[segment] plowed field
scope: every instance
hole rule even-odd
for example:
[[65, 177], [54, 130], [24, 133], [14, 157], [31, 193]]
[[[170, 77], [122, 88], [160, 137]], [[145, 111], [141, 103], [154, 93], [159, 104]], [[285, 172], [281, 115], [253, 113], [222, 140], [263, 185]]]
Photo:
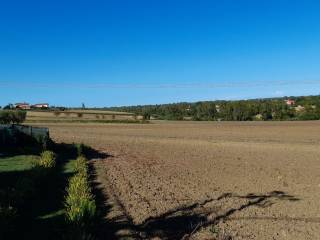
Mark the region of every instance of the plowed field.
[[94, 160], [100, 185], [103, 189], [108, 207], [106, 214], [110, 227], [100, 233], [117, 238], [126, 237], [134, 239], [179, 239], [183, 238], [208, 239], [320, 239], [320, 121], [304, 122], [157, 122], [147, 124], [49, 124], [50, 132], [53, 139], [65, 142], [82, 142], [110, 155], [109, 158]]

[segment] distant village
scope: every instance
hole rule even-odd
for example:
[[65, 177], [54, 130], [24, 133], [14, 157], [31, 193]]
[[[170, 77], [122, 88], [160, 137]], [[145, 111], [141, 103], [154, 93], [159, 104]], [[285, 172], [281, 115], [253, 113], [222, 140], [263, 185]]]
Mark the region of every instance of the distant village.
[[22, 103], [10, 104], [9, 103], [8, 108], [13, 109], [29, 110], [32, 109], [47, 109], [49, 108], [49, 104], [47, 103], [41, 103], [31, 104], [24, 102]]

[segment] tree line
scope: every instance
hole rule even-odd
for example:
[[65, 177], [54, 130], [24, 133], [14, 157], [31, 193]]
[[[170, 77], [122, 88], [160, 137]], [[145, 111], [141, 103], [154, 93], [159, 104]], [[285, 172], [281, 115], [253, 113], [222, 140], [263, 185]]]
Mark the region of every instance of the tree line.
[[[173, 120], [187, 120], [210, 121], [220, 120], [225, 121], [230, 121], [275, 120], [316, 120], [320, 119], [320, 96], [304, 96], [300, 97], [259, 99], [232, 101], [205, 101], [190, 103], [185, 102], [181, 103], [168, 104], [152, 105], [126, 106], [122, 107], [106, 108], [108, 110], [129, 112], [144, 116], [145, 119], [156, 118], [154, 119]], [[285, 100], [290, 99], [296, 102], [292, 105], [288, 105]]]

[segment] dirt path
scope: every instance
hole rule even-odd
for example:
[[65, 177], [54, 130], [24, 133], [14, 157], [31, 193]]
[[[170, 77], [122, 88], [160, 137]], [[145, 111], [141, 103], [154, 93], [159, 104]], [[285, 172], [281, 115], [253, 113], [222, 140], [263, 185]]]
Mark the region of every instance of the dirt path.
[[235, 239], [320, 239], [320, 122], [216, 123], [161, 123], [146, 125], [49, 125], [53, 139], [70, 142], [84, 142], [113, 156], [95, 163], [101, 185], [105, 190], [110, 206], [106, 216], [116, 232], [123, 237], [142, 238], [179, 239], [191, 235], [195, 239], [215, 239], [219, 237], [230, 235]]

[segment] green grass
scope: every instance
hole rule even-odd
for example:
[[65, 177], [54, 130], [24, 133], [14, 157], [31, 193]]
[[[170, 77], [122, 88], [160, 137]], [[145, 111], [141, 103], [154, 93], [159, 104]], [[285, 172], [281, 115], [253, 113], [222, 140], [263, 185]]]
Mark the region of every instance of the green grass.
[[75, 173], [75, 161], [76, 161], [74, 158], [73, 160], [69, 160], [64, 166], [63, 171], [65, 174], [70, 174]]
[[0, 172], [20, 171], [27, 170], [31, 169], [33, 165], [32, 163], [35, 161], [39, 160], [39, 156], [33, 155], [16, 155], [18, 156], [2, 157], [0, 159]]

